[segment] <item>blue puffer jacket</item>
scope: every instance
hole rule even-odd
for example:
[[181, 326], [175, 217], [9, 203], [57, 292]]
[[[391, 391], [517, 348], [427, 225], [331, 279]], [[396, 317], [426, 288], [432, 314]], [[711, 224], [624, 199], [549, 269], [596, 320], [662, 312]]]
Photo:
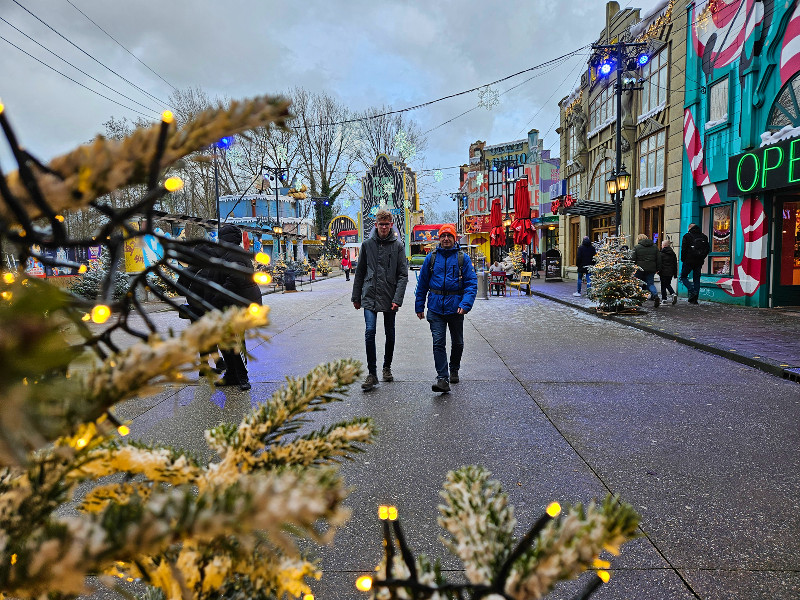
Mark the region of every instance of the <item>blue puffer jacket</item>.
[[429, 311], [439, 314], [453, 314], [460, 308], [467, 312], [472, 308], [477, 293], [477, 277], [469, 257], [465, 252], [463, 268], [463, 289], [459, 288], [458, 255], [459, 246], [455, 244], [453, 248], [445, 250], [438, 246], [436, 250], [436, 256], [432, 274], [430, 267], [432, 253], [426, 257], [420, 269], [416, 290], [415, 307], [415, 312], [420, 313], [424, 312], [426, 297]]

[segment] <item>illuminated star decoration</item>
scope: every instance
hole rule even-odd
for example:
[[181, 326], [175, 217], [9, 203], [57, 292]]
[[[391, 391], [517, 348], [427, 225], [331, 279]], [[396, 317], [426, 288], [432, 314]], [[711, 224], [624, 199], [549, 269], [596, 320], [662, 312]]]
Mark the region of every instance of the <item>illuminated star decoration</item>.
[[392, 182], [388, 182], [388, 181], [384, 183], [382, 190], [387, 197], [390, 198], [393, 196], [395, 189], [394, 183]]
[[434, 172], [434, 179], [437, 183], [442, 181], [443, 179], [443, 174], [441, 170], [437, 168]]
[[416, 146], [409, 140], [405, 130], [399, 130], [394, 139], [394, 144], [397, 151], [404, 160], [407, 160], [413, 157], [416, 153]]
[[484, 181], [484, 177], [483, 173], [478, 173], [475, 179], [476, 184], [479, 189], [482, 185]]
[[490, 110], [499, 103], [499, 92], [487, 85], [478, 92], [479, 98], [479, 106], [483, 107]]
[[356, 184], [358, 181], [357, 175], [351, 173], [346, 176], [346, 183], [348, 186], [352, 186]]
[[279, 145], [276, 149], [276, 156], [279, 162], [285, 162], [288, 156], [287, 148], [283, 145]]
[[352, 202], [352, 200], [348, 198], [347, 198], [342, 201], [343, 208], [347, 209], [351, 206]]

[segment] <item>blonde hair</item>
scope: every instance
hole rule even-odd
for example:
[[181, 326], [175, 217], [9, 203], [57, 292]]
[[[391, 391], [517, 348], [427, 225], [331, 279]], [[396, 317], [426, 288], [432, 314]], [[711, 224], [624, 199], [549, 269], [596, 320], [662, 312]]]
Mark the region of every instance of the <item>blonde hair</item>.
[[392, 213], [385, 209], [381, 209], [376, 213], [375, 218], [375, 222], [384, 221], [388, 220], [393, 221]]
[[648, 239], [648, 235], [642, 233], [637, 236], [637, 241], [642, 241], [640, 240]]

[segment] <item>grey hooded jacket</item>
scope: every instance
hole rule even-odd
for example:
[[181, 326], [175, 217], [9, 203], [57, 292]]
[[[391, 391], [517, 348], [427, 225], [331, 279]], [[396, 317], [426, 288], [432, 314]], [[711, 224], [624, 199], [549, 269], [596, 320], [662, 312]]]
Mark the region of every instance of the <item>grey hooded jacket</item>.
[[393, 230], [385, 239], [380, 239], [375, 228], [367, 240], [362, 243], [355, 273], [351, 301], [361, 304], [362, 308], [378, 312], [390, 312], [392, 303], [401, 306], [408, 280], [408, 268], [404, 246], [399, 240]]

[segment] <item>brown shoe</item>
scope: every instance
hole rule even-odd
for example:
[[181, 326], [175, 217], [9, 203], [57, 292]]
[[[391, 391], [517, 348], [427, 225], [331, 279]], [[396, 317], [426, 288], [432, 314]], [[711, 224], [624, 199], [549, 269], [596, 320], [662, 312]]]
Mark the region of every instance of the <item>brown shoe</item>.
[[361, 386], [363, 391], [367, 391], [371, 390], [378, 385], [378, 380], [376, 375], [372, 374], [368, 374]]
[[387, 367], [385, 367], [382, 371], [382, 378], [384, 382], [390, 382], [394, 381], [394, 378], [391, 369]]

